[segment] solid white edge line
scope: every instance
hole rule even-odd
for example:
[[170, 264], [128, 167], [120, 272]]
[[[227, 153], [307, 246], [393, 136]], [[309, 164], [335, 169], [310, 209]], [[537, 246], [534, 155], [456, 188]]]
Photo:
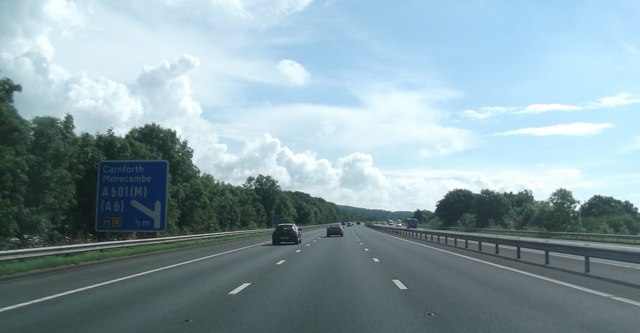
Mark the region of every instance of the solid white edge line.
[[243, 284], [236, 288], [230, 292], [229, 293], [230, 295], [234, 295], [237, 294], [244, 289], [248, 287], [252, 283], [243, 283]]
[[400, 280], [394, 279], [392, 280], [395, 285], [400, 289], [403, 290], [407, 290], [407, 288]]
[[276, 263], [276, 265], [280, 265], [286, 261], [287, 260], [280, 260], [280, 261]]
[[617, 296], [603, 292], [561, 281], [536, 274], [505, 266], [489, 262], [442, 249], [437, 248], [386, 234], [381, 232], [384, 235], [403, 241], [416, 245], [428, 248], [445, 253], [457, 256], [463, 258], [506, 270], [542, 280], [567, 287], [585, 292], [632, 305], [640, 307], [640, 302], [622, 297]]
[[79, 288], [56, 294], [21, 303], [6, 307], [0, 308], [0, 313], [7, 311], [53, 299], [80, 292], [119, 282], [130, 279], [177, 267], [188, 264], [204, 260], [223, 255], [269, 243], [268, 241], [235, 249], [199, 258], [151, 270], [127, 276], [116, 279], [103, 282]]

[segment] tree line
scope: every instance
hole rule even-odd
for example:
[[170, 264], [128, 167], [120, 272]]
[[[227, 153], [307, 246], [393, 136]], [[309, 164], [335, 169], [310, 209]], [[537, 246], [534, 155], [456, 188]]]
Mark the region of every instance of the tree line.
[[[175, 235], [273, 227], [277, 223], [293, 222], [302, 225], [321, 224], [339, 221], [400, 219], [411, 216], [411, 212], [393, 212], [337, 205], [302, 192], [282, 190], [275, 179], [267, 175], [250, 176], [241, 187], [225, 183], [198, 169], [192, 162], [193, 152], [186, 141], [179, 138], [175, 131], [153, 124], [131, 129], [125, 136], [118, 136], [112, 130], [95, 134], [83, 133], [76, 135], [73, 117], [67, 114], [62, 120], [48, 115], [26, 120], [20, 116], [13, 102], [13, 94], [21, 91], [22, 87], [6, 77], [0, 80], [0, 250], [101, 240], [106, 238], [147, 237], [144, 233], [128, 234], [95, 233], [95, 210], [98, 163], [103, 160], [167, 160], [169, 164], [167, 235]], [[438, 203], [435, 211], [417, 210], [412, 214], [421, 222], [436, 227], [494, 228], [628, 234], [638, 234], [640, 230], [640, 216], [636, 207], [627, 201], [596, 195], [580, 206], [569, 190], [557, 189], [548, 200], [536, 201], [529, 190], [513, 193], [503, 193], [487, 190], [476, 193], [463, 189], [449, 191]]]
[[21, 91], [21, 86], [4, 77], [0, 82], [0, 249], [20, 248], [101, 240], [105, 238], [146, 237], [152, 235], [140, 234], [95, 233], [95, 218], [97, 167], [101, 160], [167, 160], [169, 164], [169, 179], [166, 235], [176, 235], [272, 227], [276, 223], [294, 222], [301, 225], [327, 223], [355, 218], [352, 213], [341, 209], [335, 204], [302, 192], [282, 190], [277, 181], [270, 176], [260, 175], [249, 177], [241, 187], [216, 180], [212, 175], [202, 172], [192, 163], [193, 151], [186, 141], [180, 139], [175, 131], [153, 124], [131, 129], [125, 136], [117, 136], [112, 130], [96, 134], [82, 133], [76, 136], [73, 117], [67, 114], [63, 119], [47, 116], [40, 116], [28, 121], [21, 117], [13, 104], [13, 94]]
[[501, 193], [486, 189], [477, 194], [463, 188], [450, 191], [437, 203], [435, 211], [417, 210], [413, 215], [422, 223], [426, 223], [433, 227], [449, 228], [453, 227], [470, 228], [492, 228], [530, 230], [560, 232], [580, 232], [614, 234], [627, 234], [636, 235], [640, 233], [640, 215], [637, 208], [628, 201], [622, 201], [609, 196], [595, 195], [581, 205], [573, 196], [572, 191], [561, 188], [553, 192], [547, 200], [537, 201], [530, 190], [524, 190], [516, 193], [510, 192]]

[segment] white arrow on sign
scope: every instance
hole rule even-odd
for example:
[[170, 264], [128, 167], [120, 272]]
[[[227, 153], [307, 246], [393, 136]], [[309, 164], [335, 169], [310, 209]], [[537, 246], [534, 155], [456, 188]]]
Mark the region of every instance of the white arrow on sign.
[[156, 229], [160, 229], [161, 217], [161, 205], [160, 201], [155, 201], [155, 205], [154, 210], [152, 210], [136, 200], [132, 200], [131, 203], [133, 207], [139, 210], [146, 215], [152, 218], [154, 222], [154, 228]]

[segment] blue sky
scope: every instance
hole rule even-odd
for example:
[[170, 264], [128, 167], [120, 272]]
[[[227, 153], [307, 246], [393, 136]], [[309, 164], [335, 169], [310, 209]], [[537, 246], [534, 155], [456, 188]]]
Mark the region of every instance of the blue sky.
[[582, 203], [594, 195], [608, 195], [640, 205], [640, 125], [640, 3], [636, 1], [407, 1], [273, 0], [149, 1], [5, 1], [0, 4], [0, 73], [23, 85], [23, 92], [15, 99], [22, 116], [73, 114], [79, 132], [104, 133], [110, 128], [120, 134], [151, 121], [176, 130], [194, 148], [197, 167], [222, 181], [237, 184], [260, 173], [274, 176], [284, 189], [303, 191], [339, 204], [395, 210], [435, 209], [436, 202], [452, 189], [511, 191], [532, 190], [538, 200], [546, 199], [557, 188], [567, 188]]

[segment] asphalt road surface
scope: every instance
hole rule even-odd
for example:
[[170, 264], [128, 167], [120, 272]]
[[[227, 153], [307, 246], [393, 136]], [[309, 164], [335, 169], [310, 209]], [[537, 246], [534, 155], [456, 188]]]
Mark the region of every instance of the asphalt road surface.
[[0, 332], [395, 332], [640, 332], [640, 270], [633, 266], [592, 263], [592, 274], [581, 273], [582, 263], [579, 259], [564, 257], [553, 258], [552, 265], [541, 265], [535, 253], [523, 254], [522, 260], [516, 260], [503, 253], [498, 255], [389, 235], [361, 225], [346, 227], [344, 237], [326, 237], [324, 228], [303, 230], [303, 244], [272, 246], [268, 235], [190, 249], [159, 253], [16, 276], [0, 279]]

